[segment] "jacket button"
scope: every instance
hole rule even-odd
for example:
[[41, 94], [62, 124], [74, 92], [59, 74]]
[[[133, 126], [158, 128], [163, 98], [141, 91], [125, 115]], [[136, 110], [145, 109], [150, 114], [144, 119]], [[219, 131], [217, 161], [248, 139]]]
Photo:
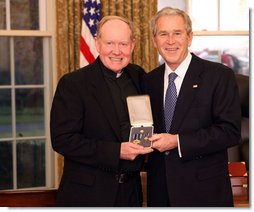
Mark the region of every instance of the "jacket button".
[[163, 154], [168, 155], [170, 154], [170, 151], [167, 151]]

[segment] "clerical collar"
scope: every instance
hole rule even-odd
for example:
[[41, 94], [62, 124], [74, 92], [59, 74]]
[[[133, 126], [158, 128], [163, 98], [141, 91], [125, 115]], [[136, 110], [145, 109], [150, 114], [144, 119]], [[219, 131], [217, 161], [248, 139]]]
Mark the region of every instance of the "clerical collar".
[[117, 73], [109, 69], [100, 61], [101, 66], [103, 73], [105, 76], [110, 78], [115, 79], [120, 77], [124, 71], [123, 70], [119, 73]]
[[123, 71], [123, 70], [119, 73], [117, 73], [116, 78], [118, 78], [122, 75]]

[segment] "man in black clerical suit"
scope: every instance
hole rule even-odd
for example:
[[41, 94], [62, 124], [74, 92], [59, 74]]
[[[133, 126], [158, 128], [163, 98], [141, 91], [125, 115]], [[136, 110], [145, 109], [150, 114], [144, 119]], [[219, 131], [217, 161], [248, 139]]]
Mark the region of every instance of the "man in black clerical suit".
[[132, 24], [124, 18], [117, 16], [105, 16], [100, 22], [97, 28], [97, 37], [95, 42], [99, 55], [97, 59], [91, 64], [79, 70], [64, 75], [59, 81], [54, 98], [51, 111], [51, 125], [50, 123], [52, 145], [55, 151], [64, 156], [64, 169], [57, 195], [57, 206], [142, 206], [142, 194], [140, 172], [143, 163], [144, 155], [153, 151], [151, 148], [146, 148], [128, 141], [129, 137], [130, 125], [126, 101], [127, 96], [137, 95], [141, 93], [140, 87], [141, 79], [145, 72], [141, 67], [130, 63], [131, 55], [135, 45], [134, 41]]

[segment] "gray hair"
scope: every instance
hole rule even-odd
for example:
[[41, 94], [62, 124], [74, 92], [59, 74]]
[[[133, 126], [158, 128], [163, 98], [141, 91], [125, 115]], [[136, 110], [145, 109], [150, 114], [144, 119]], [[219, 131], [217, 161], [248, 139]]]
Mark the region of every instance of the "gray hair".
[[157, 22], [160, 17], [165, 16], [177, 15], [182, 17], [184, 20], [186, 26], [185, 27], [186, 31], [188, 35], [192, 32], [192, 22], [188, 14], [186, 13], [182, 10], [175, 8], [169, 7], [165, 7], [159, 11], [152, 17], [151, 22], [151, 26], [152, 34], [155, 36], [157, 32]]
[[110, 15], [108, 16], [104, 16], [97, 25], [97, 36], [98, 38], [101, 37], [101, 29], [103, 25], [107, 22], [111, 20], [119, 20], [125, 22], [129, 27], [131, 31], [131, 40], [134, 40], [135, 38], [134, 32], [134, 28], [133, 23], [126, 18], [121, 16], [118, 16]]

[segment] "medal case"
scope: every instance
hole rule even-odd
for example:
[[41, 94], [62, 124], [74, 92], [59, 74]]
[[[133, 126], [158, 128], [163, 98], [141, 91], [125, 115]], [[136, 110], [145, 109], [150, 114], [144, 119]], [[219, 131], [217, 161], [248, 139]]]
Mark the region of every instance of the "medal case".
[[130, 143], [131, 142], [136, 143], [145, 147], [151, 147], [151, 143], [152, 142], [147, 139], [152, 136], [154, 127], [153, 126], [153, 120], [150, 101], [150, 97], [147, 95], [139, 95], [137, 96], [131, 96], [127, 97], [127, 103], [129, 115], [131, 126], [129, 138]]

